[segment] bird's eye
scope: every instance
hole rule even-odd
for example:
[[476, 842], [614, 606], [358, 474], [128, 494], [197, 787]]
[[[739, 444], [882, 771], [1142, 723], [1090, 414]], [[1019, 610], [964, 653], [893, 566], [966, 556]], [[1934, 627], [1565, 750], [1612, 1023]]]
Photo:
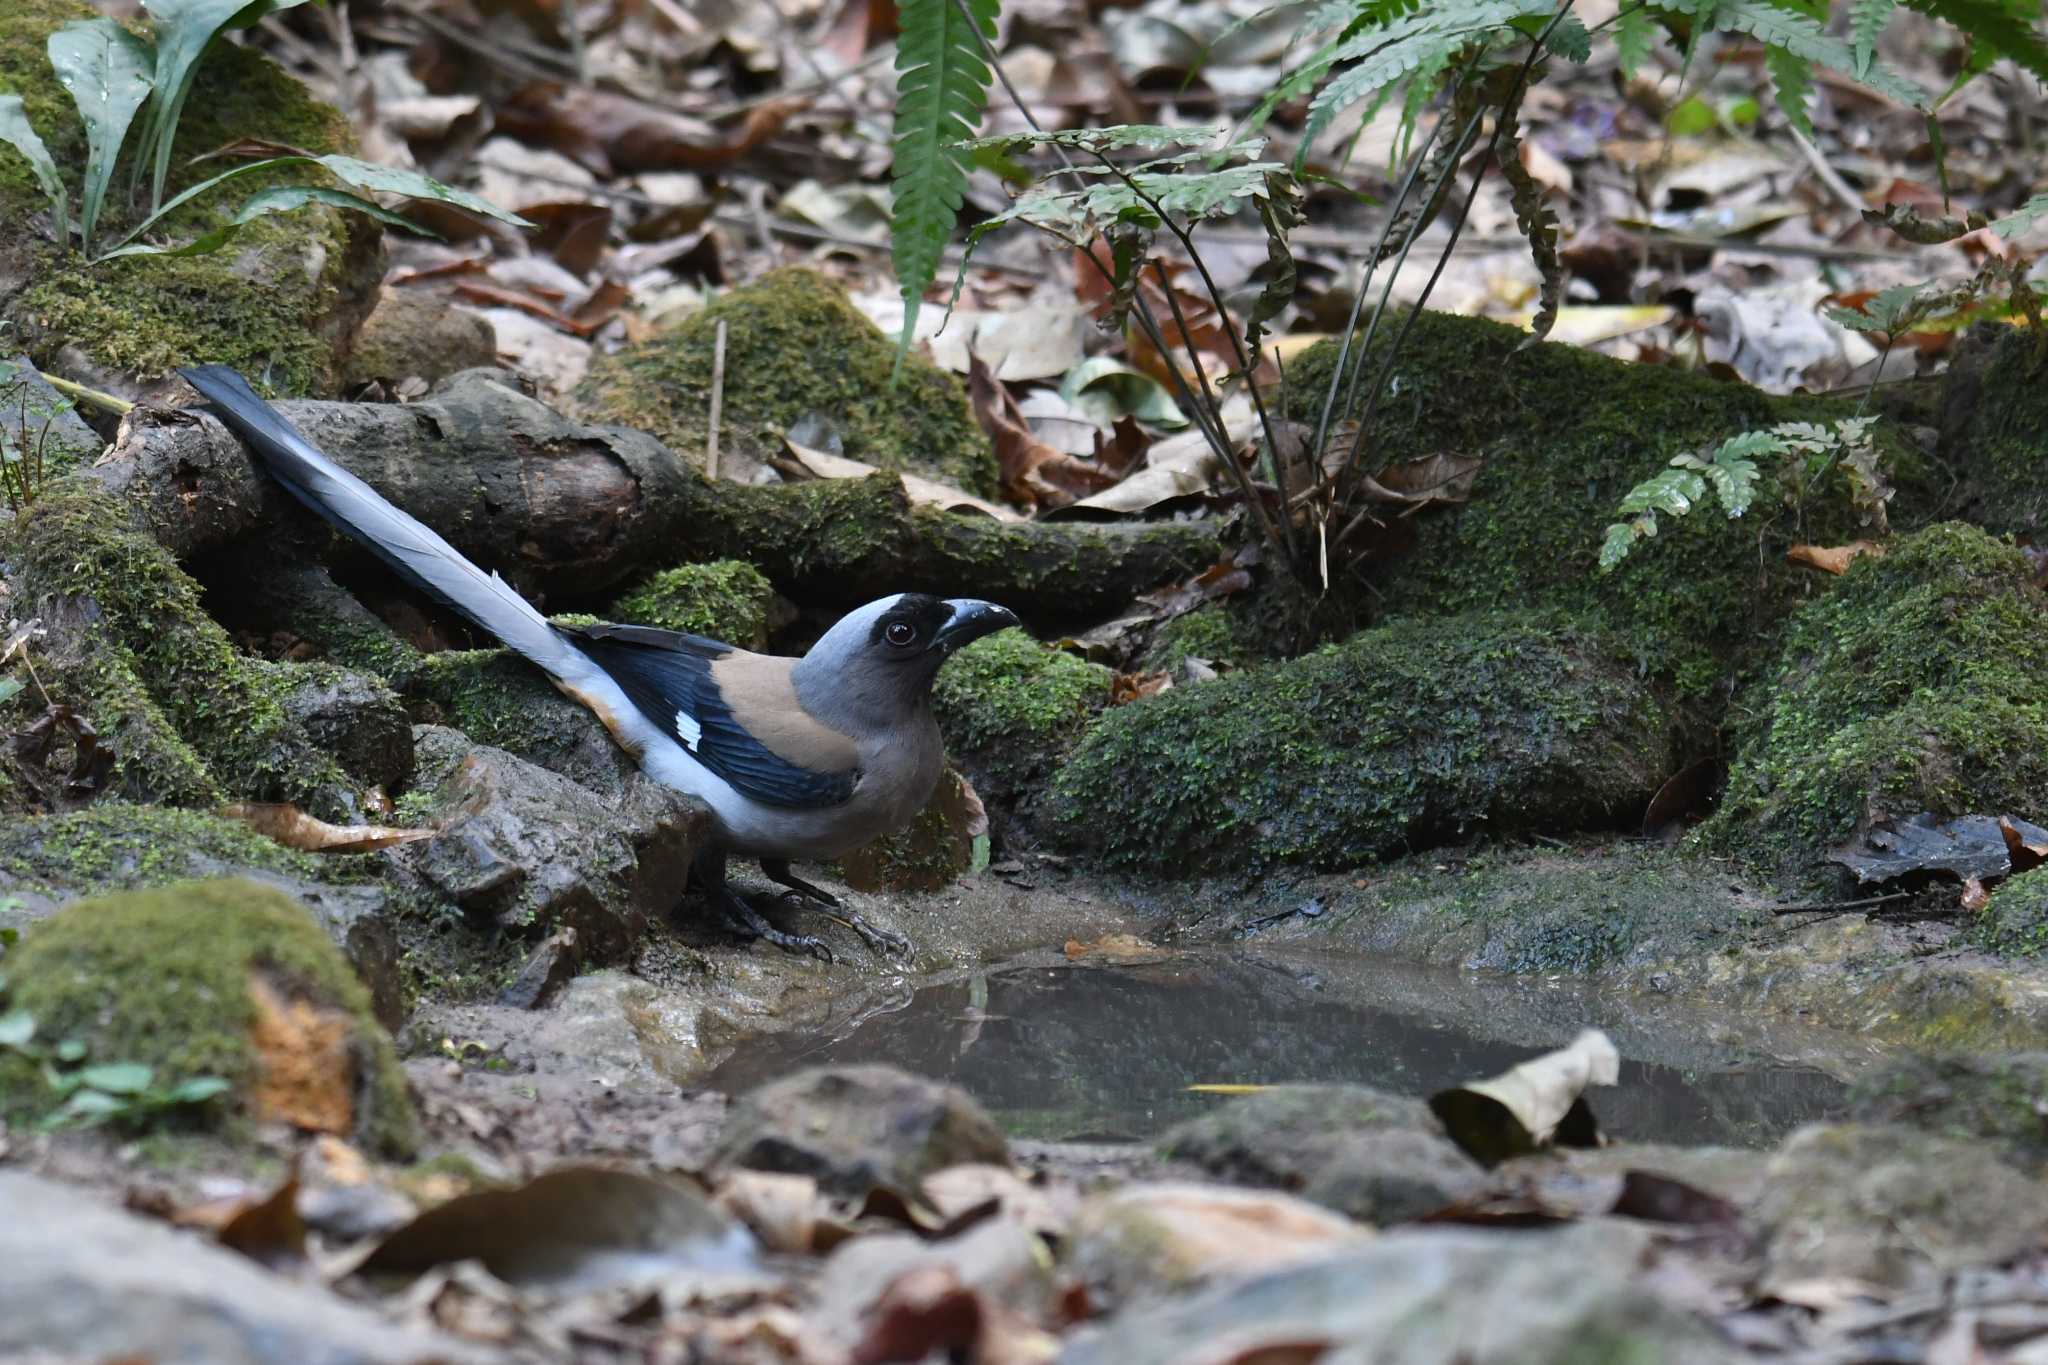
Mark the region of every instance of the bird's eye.
[[916, 639], [918, 633], [915, 626], [907, 622], [897, 621], [889, 624], [885, 631], [885, 637], [890, 644], [901, 647], [911, 645]]

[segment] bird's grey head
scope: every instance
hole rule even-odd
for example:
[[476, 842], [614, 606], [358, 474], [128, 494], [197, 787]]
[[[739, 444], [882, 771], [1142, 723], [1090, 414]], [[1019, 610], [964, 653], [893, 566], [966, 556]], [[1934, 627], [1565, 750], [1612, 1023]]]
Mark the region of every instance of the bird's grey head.
[[1007, 608], [976, 599], [941, 599], [924, 594], [908, 593], [884, 598], [849, 612], [819, 639], [795, 667], [792, 678], [803, 706], [821, 719], [853, 732], [896, 724], [920, 712], [928, 700], [931, 683], [941, 664], [961, 647], [1020, 621]]

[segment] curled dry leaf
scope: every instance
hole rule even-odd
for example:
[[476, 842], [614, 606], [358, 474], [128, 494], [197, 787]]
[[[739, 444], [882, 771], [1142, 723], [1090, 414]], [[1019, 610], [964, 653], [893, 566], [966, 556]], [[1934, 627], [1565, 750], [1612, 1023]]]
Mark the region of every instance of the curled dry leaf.
[[1964, 881], [1959, 900], [1960, 908], [1973, 914], [1982, 910], [1989, 901], [1989, 893], [1981, 880], [1976, 877], [1968, 877]]
[[977, 420], [992, 441], [998, 459], [1003, 489], [1014, 500], [1044, 509], [1058, 508], [1116, 485], [1118, 477], [1105, 468], [1062, 452], [1037, 438], [1012, 397], [979, 356], [970, 356], [968, 388], [971, 406]]
[[701, 1195], [677, 1184], [626, 1171], [584, 1166], [557, 1169], [522, 1185], [461, 1195], [427, 1211], [384, 1240], [359, 1268], [365, 1273], [416, 1272], [455, 1262], [479, 1259], [492, 1274], [511, 1284], [590, 1289], [686, 1271], [740, 1271], [752, 1264], [754, 1240]]
[[1607, 1036], [1599, 1030], [1586, 1030], [1568, 1047], [1534, 1058], [1490, 1079], [1468, 1083], [1433, 1095], [1428, 1103], [1455, 1142], [1487, 1166], [1555, 1143], [1574, 1146], [1598, 1145], [1597, 1128], [1581, 1093], [1590, 1085], [1613, 1085], [1618, 1081], [1619, 1054]]
[[1114, 706], [1156, 695], [1173, 687], [1171, 676], [1167, 671], [1148, 673], [1117, 672], [1111, 680], [1109, 704]]
[[818, 1234], [831, 1218], [831, 1205], [812, 1176], [735, 1168], [721, 1178], [712, 1198], [713, 1206], [747, 1226], [768, 1251], [803, 1254], [824, 1250]]
[[2000, 816], [1998, 825], [2006, 846], [2014, 874], [2031, 870], [2048, 860], [2048, 831], [2041, 830], [2038, 826], [2028, 825], [2023, 830], [2010, 816]]
[[851, 1353], [852, 1365], [885, 1365], [889, 1362], [921, 1361], [933, 1355], [973, 1360], [978, 1365], [1042, 1365], [1058, 1355], [1059, 1341], [1030, 1322], [1021, 1313], [961, 1283], [958, 1272], [945, 1266], [922, 1266], [905, 1272], [892, 1281], [870, 1310], [866, 1331]]
[[1433, 504], [1451, 505], [1468, 501], [1477, 477], [1485, 462], [1482, 458], [1449, 452], [1440, 453], [1393, 465], [1376, 476], [1360, 476], [1359, 487], [1367, 497], [1380, 502], [1419, 510]]
[[435, 836], [437, 829], [406, 829], [377, 825], [338, 826], [309, 815], [290, 803], [234, 803], [220, 809], [221, 816], [244, 823], [254, 831], [288, 847], [306, 852], [363, 853]]
[[781, 97], [752, 106], [738, 124], [723, 128], [621, 94], [597, 88], [541, 82], [526, 87], [497, 108], [497, 126], [515, 137], [547, 146], [573, 159], [603, 178], [622, 171], [720, 171], [728, 168], [780, 130], [791, 118], [811, 104], [806, 96]]
[[1795, 545], [1786, 552], [1787, 563], [1809, 567], [1832, 574], [1841, 575], [1855, 559], [1864, 554], [1883, 556], [1886, 547], [1881, 543], [1868, 540], [1857, 540], [1844, 545], [1828, 547], [1805, 544]]
[[[876, 466], [801, 444], [784, 438], [781, 458], [770, 462], [787, 477], [826, 479], [861, 478], [880, 472]], [[1025, 519], [1011, 509], [934, 480], [903, 472], [900, 477], [911, 503], [936, 506], [949, 510], [971, 509], [1003, 521], [1017, 522]]]

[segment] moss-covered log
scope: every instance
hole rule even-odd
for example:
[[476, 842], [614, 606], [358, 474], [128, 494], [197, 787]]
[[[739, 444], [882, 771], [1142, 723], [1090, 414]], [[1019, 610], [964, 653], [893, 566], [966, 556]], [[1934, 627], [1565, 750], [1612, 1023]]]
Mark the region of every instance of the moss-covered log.
[[[1135, 594], [1211, 565], [1220, 554], [1217, 528], [1198, 524], [1016, 524], [911, 505], [894, 476], [764, 487], [708, 481], [646, 432], [569, 421], [485, 371], [460, 375], [432, 400], [408, 406], [287, 402], [282, 409], [329, 454], [481, 563], [555, 606], [597, 599], [654, 570], [705, 559], [745, 559], [799, 602], [844, 606], [904, 589], [994, 598], [1037, 620], [1071, 621], [1112, 610]], [[130, 498], [158, 540], [181, 558], [215, 550], [256, 534], [273, 535], [292, 504], [217, 421], [190, 411], [139, 410], [127, 419], [113, 457], [95, 473]]]

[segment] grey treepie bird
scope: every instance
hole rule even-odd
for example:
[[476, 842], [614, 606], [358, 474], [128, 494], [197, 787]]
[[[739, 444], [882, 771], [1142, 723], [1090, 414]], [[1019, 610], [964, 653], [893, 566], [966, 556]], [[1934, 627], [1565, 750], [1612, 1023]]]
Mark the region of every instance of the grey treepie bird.
[[[550, 622], [498, 575], [480, 570], [434, 532], [324, 455], [232, 369], [200, 365], [178, 371], [294, 497], [371, 551], [414, 586], [451, 608], [547, 673], [559, 690], [586, 706], [649, 775], [706, 803], [716, 824], [716, 840], [697, 855], [692, 873], [726, 924], [742, 935], [831, 959], [822, 940], [773, 928], [726, 880], [727, 853], [753, 855], [789, 898], [840, 909], [837, 898], [791, 874], [791, 860], [830, 860], [910, 822], [930, 801], [943, 766], [942, 740], [928, 700], [937, 668], [959, 647], [1019, 621], [1008, 609], [985, 601], [904, 593], [874, 601], [845, 615], [800, 659], [758, 654], [707, 638], [633, 625], [558, 626]], [[841, 909], [840, 915], [876, 951], [908, 951], [909, 942]]]

